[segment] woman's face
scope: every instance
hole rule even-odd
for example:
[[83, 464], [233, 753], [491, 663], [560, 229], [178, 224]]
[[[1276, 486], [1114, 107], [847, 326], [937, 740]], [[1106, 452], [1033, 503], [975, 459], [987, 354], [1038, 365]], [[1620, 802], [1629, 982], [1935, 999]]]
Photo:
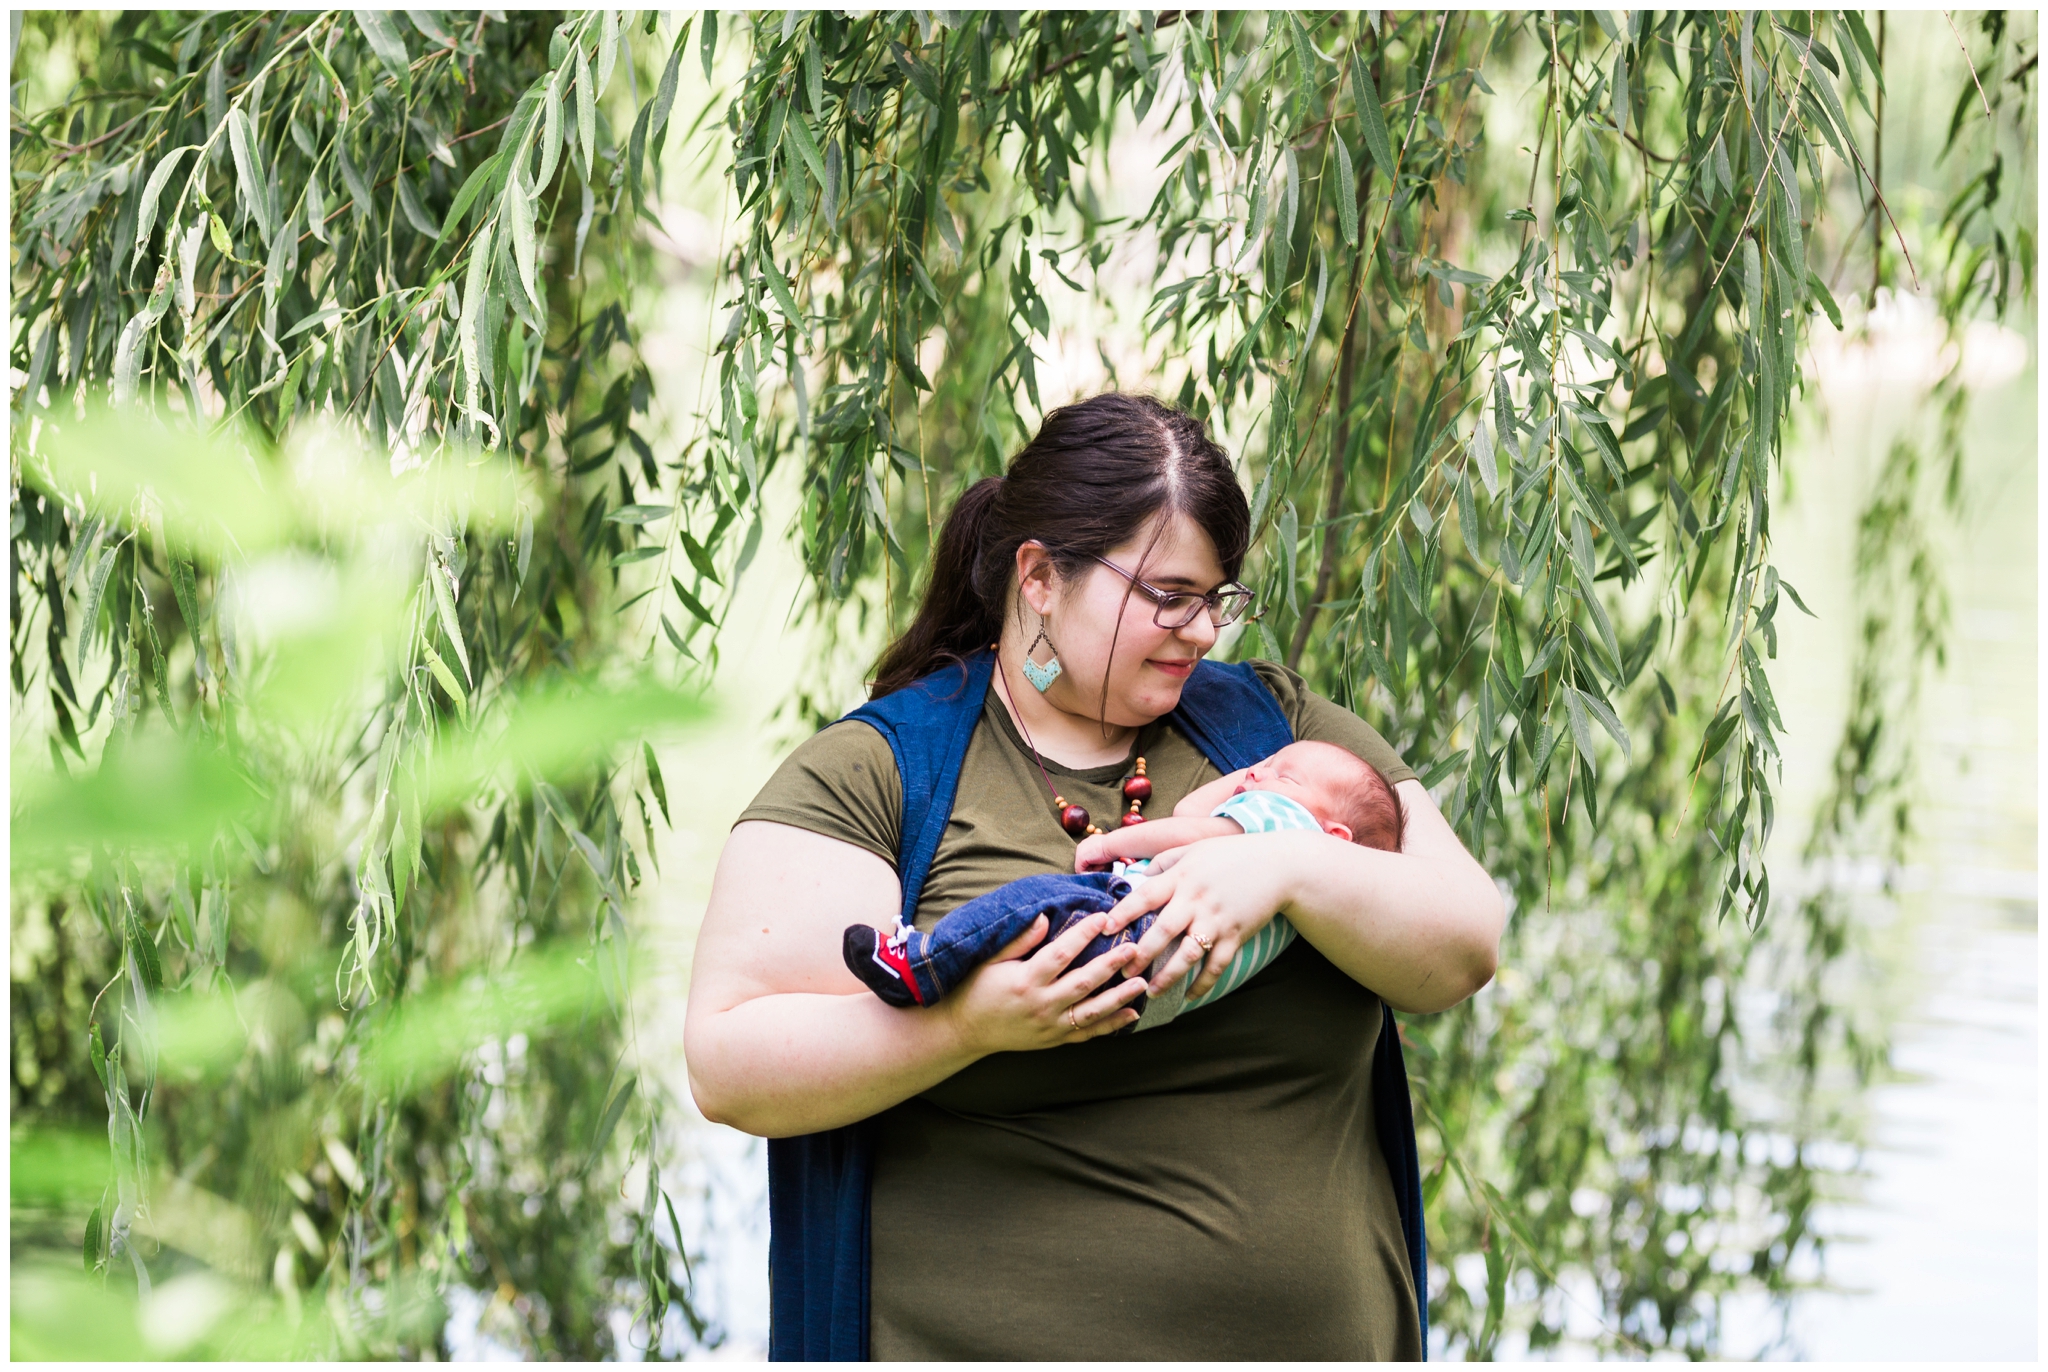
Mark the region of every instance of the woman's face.
[[[1027, 545], [1019, 553], [1021, 593], [1030, 609], [1044, 617], [1047, 636], [1057, 650], [1064, 670], [1045, 696], [1057, 709], [1118, 727], [1139, 727], [1173, 710], [1193, 666], [1215, 644], [1218, 634], [1205, 609], [1179, 630], [1155, 625], [1153, 600], [1112, 569], [1094, 562], [1070, 579], [1060, 577], [1038, 545]], [[1174, 514], [1149, 523], [1105, 558], [1155, 588], [1206, 594], [1227, 582], [1211, 538], [1186, 514]], [[1026, 636], [1027, 644], [1036, 635], [1035, 625]]]

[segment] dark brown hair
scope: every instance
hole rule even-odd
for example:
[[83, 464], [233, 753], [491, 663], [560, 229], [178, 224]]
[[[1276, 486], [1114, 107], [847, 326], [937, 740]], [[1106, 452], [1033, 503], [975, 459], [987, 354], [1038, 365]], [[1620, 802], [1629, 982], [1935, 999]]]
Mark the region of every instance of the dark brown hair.
[[1407, 816], [1406, 807], [1399, 795], [1377, 768], [1361, 759], [1363, 771], [1342, 801], [1347, 814], [1336, 818], [1352, 829], [1354, 844], [1386, 851], [1401, 851]]
[[1250, 542], [1249, 509], [1229, 458], [1197, 419], [1149, 397], [1107, 392], [1049, 412], [1033, 440], [1013, 458], [1005, 476], [984, 478], [962, 494], [941, 531], [918, 616], [882, 656], [871, 695], [881, 697], [998, 639], [1018, 546], [1033, 539], [1045, 545], [1062, 577], [1079, 575], [1095, 557], [1120, 546], [1160, 512], [1184, 513], [1211, 538], [1227, 578], [1237, 578]]

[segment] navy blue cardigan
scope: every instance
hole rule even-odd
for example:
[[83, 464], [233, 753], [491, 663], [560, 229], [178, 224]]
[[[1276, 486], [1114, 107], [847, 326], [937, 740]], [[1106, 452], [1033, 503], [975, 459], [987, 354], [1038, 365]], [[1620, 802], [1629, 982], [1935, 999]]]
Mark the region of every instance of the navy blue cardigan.
[[[858, 1361], [869, 1357], [871, 1128], [863, 1122], [823, 1132], [769, 1141], [771, 1360]], [[903, 921], [910, 922], [953, 807], [962, 764], [992, 677], [994, 654], [983, 650], [848, 714], [880, 731], [892, 748], [904, 791], [899, 865]], [[1249, 766], [1294, 741], [1290, 722], [1251, 666], [1204, 661], [1191, 673], [1171, 720], [1222, 773]], [[1427, 1271], [1421, 1192], [1410, 1098], [1398, 1031], [1389, 1011], [1379, 1035], [1372, 1075], [1375, 1120], [1381, 1148], [1390, 1166], [1427, 1347]]]

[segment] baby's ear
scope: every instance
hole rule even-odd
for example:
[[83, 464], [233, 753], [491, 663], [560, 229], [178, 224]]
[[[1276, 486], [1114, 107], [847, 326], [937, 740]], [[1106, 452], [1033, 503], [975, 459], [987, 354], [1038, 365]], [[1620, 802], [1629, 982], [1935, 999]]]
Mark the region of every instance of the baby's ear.
[[1324, 832], [1348, 843], [1355, 841], [1353, 831], [1346, 825], [1336, 822], [1324, 824]]

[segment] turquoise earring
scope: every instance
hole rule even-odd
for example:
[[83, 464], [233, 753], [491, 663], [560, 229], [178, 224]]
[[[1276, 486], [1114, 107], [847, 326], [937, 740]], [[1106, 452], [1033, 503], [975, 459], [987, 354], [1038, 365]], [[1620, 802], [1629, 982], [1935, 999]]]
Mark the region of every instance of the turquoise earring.
[[[1062, 672], [1062, 666], [1049, 639], [1041, 628], [1037, 636], [1027, 649], [1022, 664], [1022, 672], [1031, 686], [1042, 694], [1048, 690]], [[1042, 641], [1053, 653], [1043, 665], [1033, 661], [1031, 655]]]

